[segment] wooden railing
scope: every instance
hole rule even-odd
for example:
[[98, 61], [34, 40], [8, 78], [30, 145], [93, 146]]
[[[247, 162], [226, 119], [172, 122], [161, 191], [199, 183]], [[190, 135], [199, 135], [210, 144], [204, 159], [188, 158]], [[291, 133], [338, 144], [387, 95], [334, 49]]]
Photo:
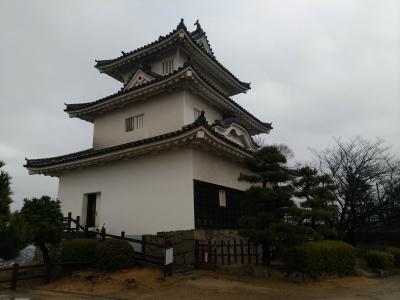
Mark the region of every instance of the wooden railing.
[[[17, 289], [18, 282], [39, 279], [43, 279], [44, 283], [46, 284], [50, 282], [51, 272], [55, 266], [87, 266], [91, 265], [91, 262], [75, 262], [73, 263], [57, 263], [41, 264], [21, 265], [17, 263], [14, 264], [10, 267], [6, 267], [0, 268], [0, 285], [0, 290], [10, 289], [13, 291]], [[9, 276], [5, 275], [6, 276], [1, 276], [4, 273], [10, 273]], [[35, 274], [38, 270], [40, 274]], [[8, 277], [8, 278], [4, 279], [4, 277]]]
[[[129, 238], [125, 236], [125, 231], [121, 231], [120, 235], [116, 235], [107, 233], [105, 227], [102, 227], [100, 231], [95, 230], [91, 230], [86, 226], [80, 224], [80, 215], [75, 218], [72, 218], [72, 213], [69, 212], [67, 216], [63, 218], [64, 228], [64, 232], [83, 232], [89, 235], [95, 235], [101, 242], [108, 238], [120, 239], [140, 245], [141, 251], [136, 251], [134, 248], [135, 254], [135, 258], [144, 262], [161, 266], [164, 266], [164, 259], [165, 248], [167, 248], [166, 243], [162, 244], [147, 242], [143, 236], [142, 239]], [[159, 249], [157, 252], [161, 255], [154, 255], [148, 252], [149, 248], [154, 248]]]

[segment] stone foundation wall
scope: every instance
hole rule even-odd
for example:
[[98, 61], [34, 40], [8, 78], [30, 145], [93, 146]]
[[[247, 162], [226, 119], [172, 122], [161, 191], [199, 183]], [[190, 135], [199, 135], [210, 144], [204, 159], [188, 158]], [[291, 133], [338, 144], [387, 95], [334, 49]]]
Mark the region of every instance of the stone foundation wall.
[[[232, 240], [236, 239], [238, 241], [242, 239], [245, 240], [239, 235], [237, 230], [223, 229], [212, 229], [208, 230], [200, 229], [194, 230], [177, 231], [163, 232], [159, 232], [155, 235], [144, 235], [143, 238], [146, 243], [152, 243], [164, 246], [166, 242], [170, 242], [174, 250], [174, 264], [179, 265], [194, 266], [195, 244], [195, 240], [201, 240], [205, 241], [210, 240], [219, 242], [220, 241]], [[145, 244], [145, 249], [146, 253], [158, 257], [163, 257], [163, 248], [159, 248], [152, 245]]]
[[[194, 237], [194, 230], [186, 230], [184, 231], [158, 232], [156, 235], [144, 235], [143, 238], [146, 243], [153, 243], [158, 244], [164, 246], [166, 242], [170, 242], [174, 250], [174, 265], [194, 265], [194, 250], [195, 246]], [[163, 249], [147, 244], [145, 249], [147, 254], [162, 257], [162, 253]]]

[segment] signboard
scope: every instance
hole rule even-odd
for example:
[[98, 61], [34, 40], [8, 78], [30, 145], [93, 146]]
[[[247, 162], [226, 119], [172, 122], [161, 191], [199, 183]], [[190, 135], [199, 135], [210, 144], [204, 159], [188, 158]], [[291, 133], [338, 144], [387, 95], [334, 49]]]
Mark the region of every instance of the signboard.
[[168, 265], [173, 263], [173, 249], [172, 247], [170, 248], [165, 248], [165, 265]]

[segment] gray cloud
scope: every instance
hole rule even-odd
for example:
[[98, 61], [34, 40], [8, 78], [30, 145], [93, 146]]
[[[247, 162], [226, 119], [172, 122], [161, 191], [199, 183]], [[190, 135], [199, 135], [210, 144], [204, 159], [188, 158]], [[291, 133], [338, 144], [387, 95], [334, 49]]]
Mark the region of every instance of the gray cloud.
[[252, 90], [244, 95], [235, 96], [235, 100], [266, 122], [272, 121], [275, 129], [265, 138], [266, 142], [288, 144], [296, 153], [296, 160], [307, 161], [312, 157], [309, 148], [322, 149], [332, 142], [332, 137], [348, 138], [358, 135], [368, 138], [382, 137], [393, 146], [393, 151], [400, 153], [400, 5], [398, 1], [227, 1], [31, 1], [0, 1], [0, 159], [7, 163], [7, 169], [13, 177], [14, 207], [19, 209], [23, 198], [47, 194], [57, 196], [57, 179], [37, 175], [29, 176], [23, 167], [24, 157], [37, 158], [67, 153], [91, 147], [92, 124], [70, 118], [63, 111], [65, 102], [81, 102], [94, 100], [114, 92], [120, 87], [116, 81], [98, 73], [93, 67], [95, 59], [111, 58], [152, 41], [172, 30], [183, 16], [189, 28], [199, 17], [218, 59], [241, 79], [252, 82]]

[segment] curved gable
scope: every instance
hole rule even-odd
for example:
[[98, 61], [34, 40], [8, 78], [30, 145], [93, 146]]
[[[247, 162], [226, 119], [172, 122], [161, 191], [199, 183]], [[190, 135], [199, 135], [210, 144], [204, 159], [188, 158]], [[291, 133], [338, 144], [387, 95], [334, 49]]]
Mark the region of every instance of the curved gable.
[[243, 147], [252, 151], [257, 151], [258, 147], [253, 141], [247, 130], [241, 126], [235, 123], [231, 123], [229, 126], [225, 127], [219, 126], [215, 126], [215, 130], [231, 141]]

